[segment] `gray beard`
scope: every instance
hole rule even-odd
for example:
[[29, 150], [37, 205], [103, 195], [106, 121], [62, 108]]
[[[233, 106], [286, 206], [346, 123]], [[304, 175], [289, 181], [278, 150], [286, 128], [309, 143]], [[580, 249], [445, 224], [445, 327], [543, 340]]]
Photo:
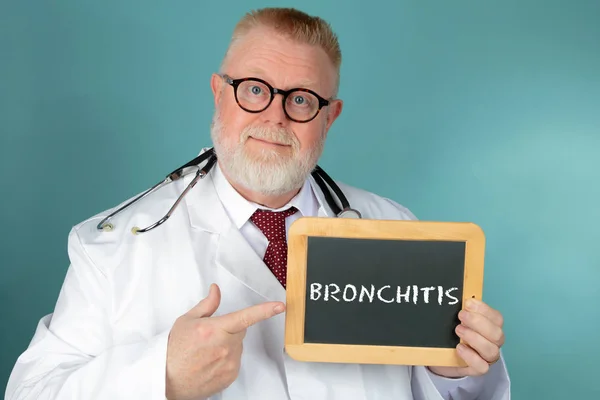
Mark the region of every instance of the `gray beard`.
[[[311, 151], [301, 158], [298, 156], [300, 145], [296, 137], [284, 128], [279, 129], [257, 128], [247, 128], [242, 131], [239, 141], [233, 143], [225, 141], [223, 132], [225, 128], [218, 113], [216, 111], [211, 128], [211, 136], [220, 165], [229, 178], [237, 184], [249, 190], [268, 196], [278, 196], [301, 188], [316, 164], [323, 151], [325, 139], [321, 139]], [[264, 149], [257, 155], [251, 155], [246, 152], [244, 146], [246, 141], [250, 136], [292, 145], [292, 156], [283, 156], [275, 150]]]

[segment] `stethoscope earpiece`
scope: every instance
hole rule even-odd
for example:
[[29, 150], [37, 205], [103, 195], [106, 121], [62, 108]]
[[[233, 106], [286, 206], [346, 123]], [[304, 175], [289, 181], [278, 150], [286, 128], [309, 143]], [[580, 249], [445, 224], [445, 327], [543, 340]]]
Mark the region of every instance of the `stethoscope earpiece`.
[[115, 226], [111, 223], [107, 223], [102, 225], [101, 225], [99, 229], [105, 232], [109, 232], [113, 231], [114, 227]]

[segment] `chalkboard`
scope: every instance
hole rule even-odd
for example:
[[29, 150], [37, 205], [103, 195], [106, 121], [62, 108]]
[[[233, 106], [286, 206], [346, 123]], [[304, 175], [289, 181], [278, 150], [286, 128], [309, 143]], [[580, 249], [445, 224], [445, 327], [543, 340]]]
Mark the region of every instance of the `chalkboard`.
[[291, 357], [304, 361], [456, 366], [466, 365], [456, 352], [456, 346], [461, 342], [454, 330], [459, 323], [458, 315], [467, 297], [482, 298], [483, 263], [485, 240], [482, 229], [471, 223], [414, 221], [388, 221], [357, 219], [302, 217], [292, 224], [288, 237], [287, 308], [285, 342], [286, 350]]

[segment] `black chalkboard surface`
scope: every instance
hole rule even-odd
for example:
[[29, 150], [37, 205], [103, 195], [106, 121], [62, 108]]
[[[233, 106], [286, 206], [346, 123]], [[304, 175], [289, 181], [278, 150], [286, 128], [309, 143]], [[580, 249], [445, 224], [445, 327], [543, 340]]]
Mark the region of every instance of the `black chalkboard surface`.
[[482, 298], [484, 238], [481, 229], [474, 224], [413, 221], [385, 221], [346, 219], [300, 218], [290, 228], [288, 251], [287, 308], [286, 321], [286, 349], [291, 357], [306, 361], [430, 365], [464, 365], [455, 350], [460, 341], [454, 330], [459, 323], [458, 314], [466, 297]]

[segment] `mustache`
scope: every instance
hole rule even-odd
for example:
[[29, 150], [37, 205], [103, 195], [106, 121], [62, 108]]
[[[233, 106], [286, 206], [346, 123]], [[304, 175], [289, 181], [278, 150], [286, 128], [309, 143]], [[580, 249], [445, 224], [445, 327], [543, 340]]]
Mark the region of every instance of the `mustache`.
[[297, 146], [299, 142], [294, 134], [285, 128], [248, 127], [243, 130], [241, 137], [241, 141], [243, 142], [247, 141], [250, 137], [284, 145]]

